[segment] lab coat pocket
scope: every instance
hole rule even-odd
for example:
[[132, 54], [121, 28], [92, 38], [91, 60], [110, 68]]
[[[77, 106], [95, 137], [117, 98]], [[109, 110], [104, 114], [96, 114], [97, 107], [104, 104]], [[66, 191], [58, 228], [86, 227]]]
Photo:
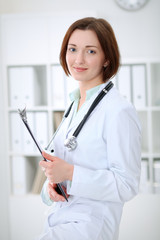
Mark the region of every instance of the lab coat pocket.
[[68, 217], [68, 218], [70, 222], [74, 223], [74, 227], [77, 228], [77, 233], [80, 229], [81, 235], [83, 232], [83, 239], [88, 239], [97, 240], [101, 234], [102, 228], [103, 230], [104, 221], [103, 210], [101, 206], [98, 206], [93, 203], [90, 202], [90, 204], [78, 203], [77, 201], [76, 205], [72, 206], [73, 207], [69, 206], [72, 208]]
[[87, 208], [87, 206], [83, 206], [83, 207], [78, 204], [77, 204], [72, 206], [72, 205], [67, 207], [61, 208], [57, 211], [52, 213], [48, 216], [48, 223], [50, 227], [52, 227], [60, 224], [73, 223], [71, 222], [77, 223], [83, 221], [90, 221], [90, 218], [88, 212], [85, 211], [89, 210]]
[[90, 240], [90, 239], [95, 240], [99, 239], [99, 237], [103, 228], [104, 221], [103, 220], [103, 212], [100, 206], [93, 206], [90, 202], [90, 205], [82, 203], [74, 202], [74, 203], [67, 207], [63, 207], [59, 209], [55, 212], [49, 215], [48, 220], [49, 227], [55, 229], [54, 227], [56, 226], [61, 229], [63, 225], [67, 230], [68, 228], [68, 233], [71, 229], [78, 235], [76, 236], [81, 236], [81, 239]]

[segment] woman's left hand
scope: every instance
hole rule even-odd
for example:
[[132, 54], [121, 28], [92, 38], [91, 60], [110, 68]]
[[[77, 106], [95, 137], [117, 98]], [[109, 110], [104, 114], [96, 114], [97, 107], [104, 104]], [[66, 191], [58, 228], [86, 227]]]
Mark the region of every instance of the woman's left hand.
[[72, 181], [73, 172], [74, 166], [59, 158], [51, 155], [45, 152], [42, 152], [43, 157], [48, 160], [50, 161], [48, 162], [44, 161], [40, 161], [39, 165], [43, 168], [45, 169], [45, 174], [49, 181], [49, 182], [54, 183], [58, 183], [62, 182], [66, 180], [68, 180]]

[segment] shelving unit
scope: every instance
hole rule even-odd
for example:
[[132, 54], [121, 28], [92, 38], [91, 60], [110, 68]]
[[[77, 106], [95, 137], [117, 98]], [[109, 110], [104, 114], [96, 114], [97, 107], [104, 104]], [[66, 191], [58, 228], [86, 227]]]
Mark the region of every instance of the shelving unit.
[[[21, 66], [7, 66], [8, 86], [8, 100], [9, 106], [8, 110], [10, 130], [10, 153], [11, 169], [15, 171], [13, 160], [16, 162], [18, 157], [23, 162], [27, 161], [27, 163], [24, 171], [27, 169], [27, 173], [23, 172], [23, 176], [31, 174], [31, 179], [33, 180], [32, 175], [37, 171], [30, 171], [33, 166], [32, 161], [30, 161], [31, 156], [37, 162], [37, 158], [39, 155], [38, 151], [35, 146], [27, 131], [24, 127], [17, 113], [18, 102], [20, 103], [24, 101], [28, 109], [28, 121], [35, 135], [43, 148], [46, 147], [53, 134], [60, 122], [67, 104], [67, 97], [70, 89], [76, 87], [73, 79], [68, 79], [65, 75], [60, 65], [57, 62], [57, 64]], [[160, 193], [160, 181], [155, 175], [159, 171], [160, 157], [160, 105], [158, 91], [160, 75], [159, 68], [160, 64], [156, 62], [140, 62], [129, 61], [129, 63], [123, 63], [120, 70], [114, 80], [121, 93], [130, 101], [135, 105], [142, 125], [142, 174], [140, 190], [141, 192]], [[25, 186], [27, 192], [31, 191], [31, 183], [30, 187]], [[36, 170], [38, 164], [34, 164]], [[17, 84], [15, 89], [14, 80]], [[11, 176], [15, 176], [13, 172]]]
[[30, 193], [34, 185], [34, 180], [39, 172], [38, 167], [38, 163], [41, 158], [39, 153], [18, 114], [18, 108], [22, 109], [26, 106], [27, 110], [27, 116], [30, 127], [43, 149], [46, 147], [53, 134], [56, 129], [59, 122], [68, 103], [67, 93], [69, 89], [74, 87], [73, 80], [66, 78], [62, 69], [59, 65], [59, 50], [64, 35], [69, 25], [78, 18], [96, 14], [92, 12], [78, 12], [75, 14], [62, 15], [66, 18], [65, 24], [61, 14], [53, 15], [48, 14], [26, 15], [5, 15], [1, 17], [2, 48], [3, 62], [3, 79], [6, 91], [5, 96], [8, 131], [8, 158], [10, 170], [10, 188], [11, 195], [21, 195]]
[[129, 59], [124, 61], [119, 72], [115, 78], [115, 82], [117, 82], [117, 86], [124, 97], [131, 101], [136, 108], [141, 123], [142, 129], [142, 166], [141, 177], [140, 192], [145, 193], [154, 193], [152, 194], [160, 193], [160, 182], [158, 177], [160, 174], [160, 98], [159, 94], [160, 84], [160, 59], [142, 60], [131, 60]]
[[[34, 186], [34, 192], [40, 193], [43, 182], [41, 179], [45, 180], [43, 171], [41, 174], [37, 163], [41, 158], [38, 150], [19, 116], [17, 109], [23, 105], [22, 110], [25, 106], [27, 110], [27, 117], [29, 125], [32, 131], [43, 150], [47, 146], [50, 139], [61, 121], [65, 109], [68, 103], [67, 102], [68, 89], [74, 88], [75, 84], [71, 78], [66, 77], [60, 65], [56, 64], [41, 66], [37, 65], [23, 66], [7, 66], [8, 86], [8, 101], [9, 105], [8, 107], [9, 131], [10, 141], [9, 150], [11, 170], [12, 194], [26, 194], [32, 191], [33, 185], [35, 185], [34, 178], [37, 179], [37, 173], [39, 177], [40, 186], [37, 185], [37, 192]], [[46, 71], [50, 77], [47, 78]]]

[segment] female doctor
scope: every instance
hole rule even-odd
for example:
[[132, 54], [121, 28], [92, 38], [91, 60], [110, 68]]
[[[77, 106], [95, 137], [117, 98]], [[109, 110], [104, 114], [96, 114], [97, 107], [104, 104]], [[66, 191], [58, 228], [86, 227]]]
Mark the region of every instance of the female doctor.
[[[120, 58], [117, 42], [112, 28], [108, 22], [103, 19], [92, 18], [88, 17], [77, 21], [72, 24], [65, 35], [62, 45], [60, 55], [60, 62], [66, 74], [71, 76], [79, 83], [79, 88], [70, 94], [70, 98], [73, 103], [72, 107], [67, 118], [64, 119], [56, 135], [49, 146], [47, 152], [43, 152], [43, 156], [50, 161], [41, 161], [40, 166], [44, 169], [47, 179], [43, 187], [41, 195], [43, 200], [47, 205], [51, 205], [50, 212], [47, 218], [44, 232], [38, 239], [43, 240], [117, 240], [120, 221], [124, 203], [134, 197], [138, 192], [140, 173], [140, 169], [141, 131], [135, 108], [121, 96], [117, 89], [113, 87], [110, 80], [118, 71]], [[102, 92], [105, 93], [101, 100], [96, 104], [76, 137], [73, 137], [75, 131], [97, 96]], [[61, 183], [68, 199], [68, 201], [60, 194], [56, 191], [57, 183]], [[71, 142], [67, 142], [69, 138], [73, 138], [73, 146]], [[54, 155], [51, 153], [54, 148]], [[105, 86], [107, 90], [103, 90]]]

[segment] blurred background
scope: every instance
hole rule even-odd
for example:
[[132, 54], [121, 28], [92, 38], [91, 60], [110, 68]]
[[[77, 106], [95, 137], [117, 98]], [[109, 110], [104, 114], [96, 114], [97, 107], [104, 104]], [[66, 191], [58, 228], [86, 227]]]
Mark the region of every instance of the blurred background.
[[[74, 80], [66, 78], [59, 64], [58, 54], [63, 37], [69, 25], [74, 21], [83, 17], [92, 16], [105, 18], [113, 27], [120, 49], [122, 66], [118, 73], [113, 80], [123, 95], [135, 105], [142, 124], [142, 169], [140, 189], [138, 196], [125, 204], [121, 223], [119, 240], [160, 240], [159, 224], [160, 220], [160, 97], [159, 93], [160, 89], [160, 0], [148, 0], [143, 7], [133, 10], [133, 5], [140, 6], [140, 0], [121, 0], [119, 4], [125, 3], [124, 8], [118, 4], [116, 0], [83, 0], [79, 1], [67, 0], [20, 0], [0, 0], [0, 161], [1, 165], [0, 184], [1, 195], [0, 200], [0, 240], [31, 240], [41, 233], [48, 208], [42, 202], [39, 194], [45, 179], [37, 164], [41, 158], [35, 148], [17, 113], [17, 108], [26, 105], [28, 110], [28, 120], [33, 131], [42, 146], [45, 147], [56, 129], [68, 104], [68, 93], [76, 87]], [[128, 5], [130, 9], [125, 9]]]

